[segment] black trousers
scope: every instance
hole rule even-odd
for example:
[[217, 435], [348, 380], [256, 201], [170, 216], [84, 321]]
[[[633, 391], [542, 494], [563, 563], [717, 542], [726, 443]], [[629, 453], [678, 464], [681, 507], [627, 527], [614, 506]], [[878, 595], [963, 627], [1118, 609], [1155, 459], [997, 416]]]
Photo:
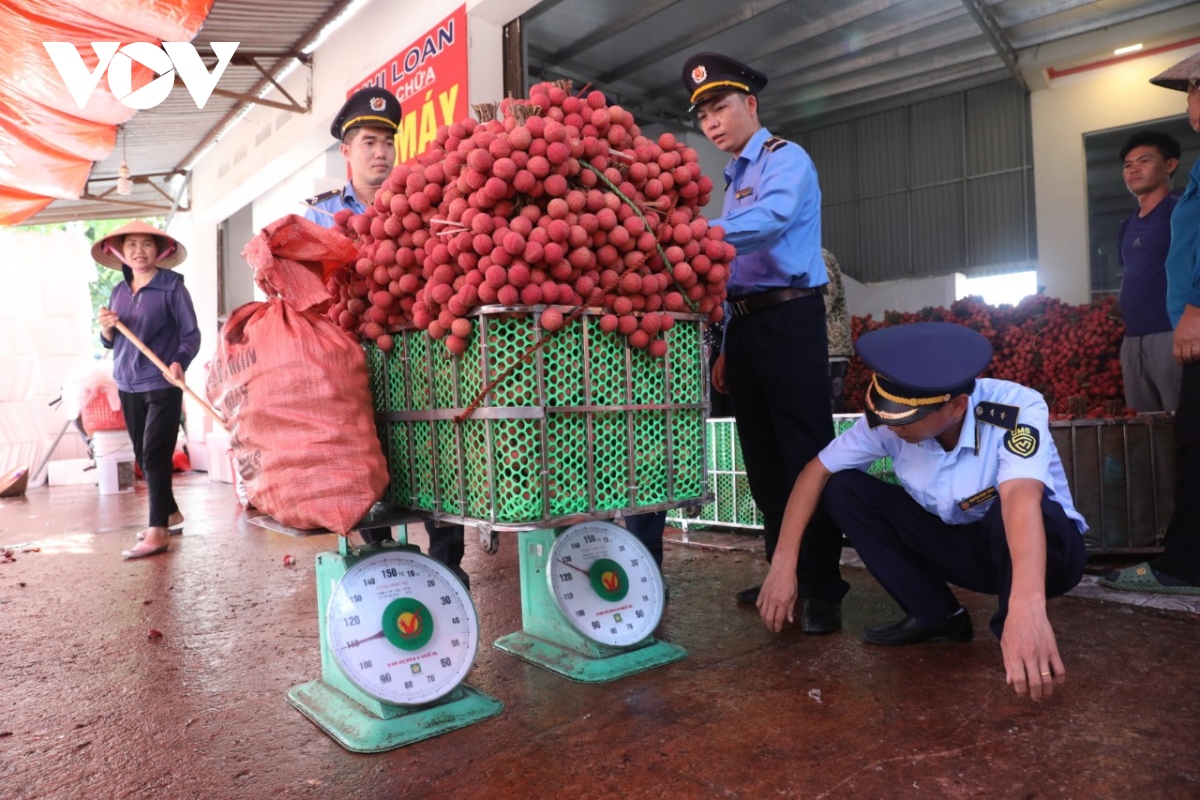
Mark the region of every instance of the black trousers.
[[649, 551], [661, 571], [663, 559], [663, 535], [667, 511], [661, 511], [626, 517], [625, 524], [627, 531], [635, 536]]
[[1183, 366], [1179, 405], [1175, 415], [1176, 467], [1175, 508], [1164, 538], [1164, 552], [1150, 563], [1154, 568], [1194, 585], [1200, 585], [1200, 361]]
[[149, 527], [167, 527], [169, 516], [178, 511], [172, 490], [173, 458], [181, 420], [183, 391], [178, 388], [165, 388], [146, 392], [129, 393], [121, 391], [119, 396], [127, 429], [132, 441], [136, 460], [141, 467], [147, 486], [149, 498]]
[[[438, 527], [432, 517], [426, 517], [424, 522], [429, 538], [428, 555], [439, 562], [451, 568], [459, 568], [465, 553], [465, 529], [463, 524], [450, 524]], [[392, 540], [392, 529], [388, 527], [363, 528], [359, 533], [367, 544]]]
[[[751, 492], [763, 515], [767, 559], [773, 558], [787, 501], [799, 472], [833, 437], [824, 299], [815, 294], [730, 320], [725, 341], [725, 372], [732, 396], [736, 423]], [[797, 568], [800, 596], [840, 600], [850, 588], [840, 577], [841, 534], [820, 507], [805, 532]]]
[[[975, 592], [998, 595], [999, 606], [989, 625], [999, 638], [1006, 618], [1012, 579], [1012, 564], [1001, 513], [1001, 499], [995, 498], [981, 522], [952, 526], [920, 506], [902, 487], [882, 481], [857, 470], [847, 470], [831, 475], [822, 499], [868, 569], [903, 610], [924, 625], [936, 624], [956, 612], [961, 605], [946, 584], [950, 583]], [[1043, 496], [1042, 509], [1047, 548], [1045, 589], [1047, 598], [1064, 594], [1081, 581], [1087, 550], [1078, 528], [1057, 502]]]
[[461, 524], [453, 524], [437, 527], [431, 518], [427, 518], [424, 523], [429, 536], [428, 555], [439, 562], [451, 568], [459, 568], [465, 553], [465, 527]]
[[849, 361], [829, 361], [829, 370], [832, 413], [837, 414], [844, 413], [845, 404], [844, 399], [844, 385], [848, 370]]

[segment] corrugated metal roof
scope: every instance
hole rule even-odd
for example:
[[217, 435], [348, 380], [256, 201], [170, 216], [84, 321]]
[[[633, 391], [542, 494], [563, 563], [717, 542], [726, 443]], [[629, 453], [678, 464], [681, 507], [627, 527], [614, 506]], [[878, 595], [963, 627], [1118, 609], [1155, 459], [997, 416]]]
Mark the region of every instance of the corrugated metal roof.
[[[126, 152], [130, 169], [136, 175], [166, 176], [179, 170], [205, 139], [219, 130], [242, 106], [242, 101], [213, 94], [203, 110], [197, 109], [189, 93], [178, 84], [165, 101], [156, 107], [138, 113], [125, 125], [116, 147], [108, 158], [94, 165], [87, 188], [91, 195], [105, 195], [104, 200], [57, 200], [29, 221], [33, 224], [71, 220], [166, 214], [147, 207], [170, 208], [170, 199], [151, 186], [137, 181], [130, 196], [117, 196], [114, 191], [119, 166]], [[239, 41], [236, 57], [252, 54], [266, 70], [273, 72], [316, 35], [327, 22], [349, 4], [350, 0], [217, 0], [193, 44], [211, 68], [213, 41]], [[230, 63], [217, 85], [220, 90], [252, 95], [264, 82], [263, 74], [250, 63]], [[164, 184], [165, 176], [154, 179], [161, 188]]]
[[966, 8], [970, 4], [983, 4], [1017, 52], [1197, 4], [1194, 0], [910, 0], [750, 0], [734, 3], [721, 0], [563, 0], [534, 8], [524, 27], [530, 79], [568, 77], [578, 82], [591, 81], [649, 119], [688, 121], [679, 74], [689, 54], [707, 49], [725, 53], [765, 71], [771, 78], [760, 115], [765, 125], [781, 135], [795, 139], [805, 130], [879, 110], [991, 83], [1010, 75], [998, 51]]

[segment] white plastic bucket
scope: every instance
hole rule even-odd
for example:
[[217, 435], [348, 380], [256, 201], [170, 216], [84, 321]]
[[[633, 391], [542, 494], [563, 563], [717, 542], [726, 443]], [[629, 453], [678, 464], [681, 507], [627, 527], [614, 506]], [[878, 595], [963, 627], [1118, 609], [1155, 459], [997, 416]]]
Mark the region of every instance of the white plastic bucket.
[[135, 478], [134, 463], [131, 452], [127, 459], [112, 456], [102, 457], [97, 457], [95, 461], [97, 469], [99, 490], [100, 494], [107, 495], [123, 493], [133, 491]]
[[91, 435], [93, 454], [97, 461], [107, 458], [131, 462], [135, 460], [131, 438], [126, 430], [117, 431], [97, 431]]

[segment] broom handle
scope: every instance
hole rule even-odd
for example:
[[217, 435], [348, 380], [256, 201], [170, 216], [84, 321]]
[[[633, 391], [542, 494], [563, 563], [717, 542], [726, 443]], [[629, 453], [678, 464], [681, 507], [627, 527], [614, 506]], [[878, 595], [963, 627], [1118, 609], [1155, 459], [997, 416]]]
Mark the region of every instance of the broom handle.
[[172, 375], [170, 368], [134, 334], [128, 328], [124, 323], [118, 320], [115, 326], [132, 344], [157, 366], [172, 383], [180, 388], [193, 398], [213, 420], [224, 427], [226, 422], [210, 404], [199, 396], [183, 381], [177, 381]]

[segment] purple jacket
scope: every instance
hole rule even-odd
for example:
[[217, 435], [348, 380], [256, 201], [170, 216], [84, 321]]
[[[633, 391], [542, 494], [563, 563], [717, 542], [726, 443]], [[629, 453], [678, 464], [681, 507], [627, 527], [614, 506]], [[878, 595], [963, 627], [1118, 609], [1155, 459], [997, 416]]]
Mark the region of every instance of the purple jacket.
[[[177, 361], [186, 370], [198, 352], [201, 338], [193, 305], [182, 276], [169, 270], [160, 269], [146, 286], [133, 296], [129, 281], [130, 273], [126, 269], [126, 280], [113, 287], [109, 307], [127, 327], [167, 365]], [[158, 368], [118, 331], [114, 331], [114, 338], [111, 343], [100, 337], [103, 345], [114, 350], [114, 378], [119, 390], [126, 392], [144, 392], [172, 387]]]

